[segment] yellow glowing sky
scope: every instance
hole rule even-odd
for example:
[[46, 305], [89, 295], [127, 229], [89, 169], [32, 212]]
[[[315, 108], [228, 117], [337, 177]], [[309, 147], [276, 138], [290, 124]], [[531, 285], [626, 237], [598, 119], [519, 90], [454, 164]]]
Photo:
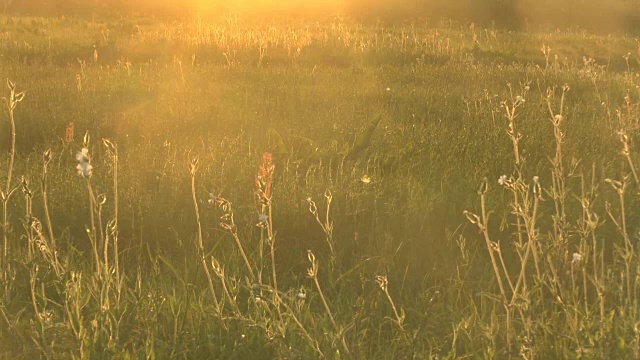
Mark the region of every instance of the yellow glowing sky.
[[203, 11], [208, 11], [217, 9], [221, 7], [228, 8], [250, 11], [293, 10], [296, 11], [304, 10], [325, 9], [331, 8], [336, 9], [341, 8], [347, 2], [344, 0], [309, 0], [305, 1], [297, 0], [233, 0], [229, 1], [221, 0], [194, 0], [196, 9]]

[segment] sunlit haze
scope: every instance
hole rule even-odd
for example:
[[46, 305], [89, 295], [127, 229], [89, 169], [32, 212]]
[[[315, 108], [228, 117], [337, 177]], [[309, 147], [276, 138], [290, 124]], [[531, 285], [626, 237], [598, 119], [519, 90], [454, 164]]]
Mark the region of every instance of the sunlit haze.
[[0, 207], [0, 359], [247, 359], [251, 360], [362, 359], [640, 359], [640, 0], [0, 0]]

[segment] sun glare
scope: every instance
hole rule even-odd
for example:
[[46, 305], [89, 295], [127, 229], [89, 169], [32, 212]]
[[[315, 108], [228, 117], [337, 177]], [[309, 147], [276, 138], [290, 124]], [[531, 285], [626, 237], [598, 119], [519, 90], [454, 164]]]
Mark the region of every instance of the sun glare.
[[272, 12], [290, 11], [295, 12], [311, 12], [321, 10], [338, 10], [344, 7], [346, 0], [311, 0], [307, 1], [293, 0], [241, 0], [235, 1], [213, 0], [195, 0], [195, 9], [201, 12], [209, 12], [221, 9], [231, 9], [249, 12], [267, 13]]

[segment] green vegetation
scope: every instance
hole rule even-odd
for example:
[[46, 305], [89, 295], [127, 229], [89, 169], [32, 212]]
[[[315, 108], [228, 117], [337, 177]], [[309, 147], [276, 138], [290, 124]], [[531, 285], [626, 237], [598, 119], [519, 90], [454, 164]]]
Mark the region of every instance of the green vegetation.
[[8, 79], [0, 131], [0, 184], [2, 207], [0, 262], [0, 358], [268, 358], [528, 358], [628, 358], [640, 356], [638, 151], [640, 63], [637, 40], [623, 35], [597, 35], [579, 30], [516, 32], [453, 21], [364, 24], [341, 16], [320, 22], [296, 20], [258, 21], [229, 16], [218, 22], [125, 17], [110, 19], [0, 17], [0, 76]]

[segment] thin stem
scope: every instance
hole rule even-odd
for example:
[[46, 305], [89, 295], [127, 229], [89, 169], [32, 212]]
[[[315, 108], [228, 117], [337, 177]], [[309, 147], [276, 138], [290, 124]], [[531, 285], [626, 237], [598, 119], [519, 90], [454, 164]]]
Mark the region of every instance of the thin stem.
[[9, 116], [11, 127], [11, 145], [9, 165], [6, 185], [5, 189], [7, 194], [11, 188], [11, 182], [15, 156], [16, 130], [14, 116], [14, 112], [13, 108], [9, 104]]
[[45, 161], [43, 167], [41, 182], [41, 187], [43, 199], [43, 203], [48, 234], [51, 241], [52, 252], [53, 252], [57, 259], [56, 243], [52, 228], [52, 222], [49, 209], [48, 198], [47, 176], [48, 172], [48, 162], [50, 159], [50, 151], [48, 150], [45, 154]]
[[239, 237], [236, 231], [235, 233], [235, 230], [232, 234], [240, 251], [242, 257], [246, 267], [250, 274], [252, 282], [255, 278], [255, 275], [249, 261], [247, 256], [243, 248]]
[[91, 241], [94, 254], [94, 259], [96, 263], [96, 270], [97, 274], [101, 274], [100, 261], [97, 248], [96, 238], [95, 215], [94, 213], [95, 209], [95, 199], [91, 184], [89, 177], [86, 177], [87, 184], [89, 196], [89, 203], [91, 222], [91, 227], [89, 236]]
[[[537, 214], [538, 200], [537, 196], [534, 201], [533, 213], [529, 222], [525, 220], [525, 224], [527, 228], [528, 235], [527, 249], [526, 249], [524, 258], [522, 259], [520, 273], [518, 278], [512, 295], [511, 304], [513, 304], [519, 291], [521, 285], [523, 284], [526, 272], [526, 268], [532, 249], [535, 256], [536, 252], [536, 249], [534, 249], [534, 244], [536, 240], [535, 225], [535, 221]], [[540, 273], [538, 269], [538, 276], [540, 278]], [[536, 270], [538, 267], [536, 263]]]
[[286, 310], [290, 313], [291, 317], [298, 326], [312, 346], [315, 351], [319, 354], [320, 358], [324, 358], [324, 355], [320, 349], [317, 342], [311, 336], [300, 321], [295, 315], [292, 309], [284, 302], [279, 299], [277, 292], [274, 292], [276, 296], [279, 300], [279, 303], [283, 305]]
[[398, 312], [395, 304], [389, 293], [388, 288], [385, 286], [384, 292], [390, 303], [400, 329], [404, 331], [403, 320], [401, 316], [400, 316]]
[[273, 231], [272, 208], [270, 201], [268, 207], [269, 219], [268, 236], [268, 240], [270, 245], [271, 263], [273, 283], [274, 292], [277, 293], [278, 289], [277, 283], [277, 279], [275, 261], [275, 237]]
[[[118, 220], [119, 216], [118, 211], [119, 211], [118, 182], [118, 156], [117, 147], [114, 146], [113, 155], [113, 159], [114, 171], [113, 176], [114, 198], [114, 214], [113, 237], [113, 245], [116, 279], [119, 284], [120, 283], [119, 258], [118, 242], [119, 232]], [[118, 283], [117, 289], [118, 294], [117, 299], [117, 303], [119, 307], [120, 293], [120, 287]]]
[[503, 299], [505, 302], [507, 298], [506, 293], [497, 263], [495, 258], [494, 251], [493, 243], [490, 238], [488, 232], [487, 228], [488, 224], [488, 217], [486, 211], [486, 204], [485, 195], [481, 193], [481, 202], [482, 224], [478, 224], [483, 234], [490, 257], [496, 278], [498, 282], [499, 288]]
[[625, 244], [625, 262], [627, 290], [627, 295], [628, 299], [632, 300], [631, 292], [632, 294], [631, 285], [631, 275], [630, 266], [631, 260], [633, 256], [633, 247], [631, 244], [627, 231], [624, 196], [624, 190], [618, 191], [620, 204], [621, 214], [621, 230]]
[[197, 231], [197, 237], [199, 254], [198, 255], [205, 272], [207, 278], [209, 289], [213, 298], [216, 309], [220, 312], [221, 310], [218, 301], [213, 283], [213, 280], [208, 267], [206, 263], [205, 256], [201, 223], [199, 208], [196, 195], [195, 180], [195, 176], [197, 168], [197, 158], [192, 161], [190, 168], [191, 172], [191, 185], [192, 201], [193, 201], [196, 219]]
[[[317, 276], [313, 276], [313, 279], [321, 299], [326, 311], [335, 330], [337, 334], [340, 334], [340, 330], [334, 318], [323, 293], [321, 287], [317, 278]], [[343, 347], [348, 354], [349, 350], [343, 336], [339, 335], [342, 343]]]

